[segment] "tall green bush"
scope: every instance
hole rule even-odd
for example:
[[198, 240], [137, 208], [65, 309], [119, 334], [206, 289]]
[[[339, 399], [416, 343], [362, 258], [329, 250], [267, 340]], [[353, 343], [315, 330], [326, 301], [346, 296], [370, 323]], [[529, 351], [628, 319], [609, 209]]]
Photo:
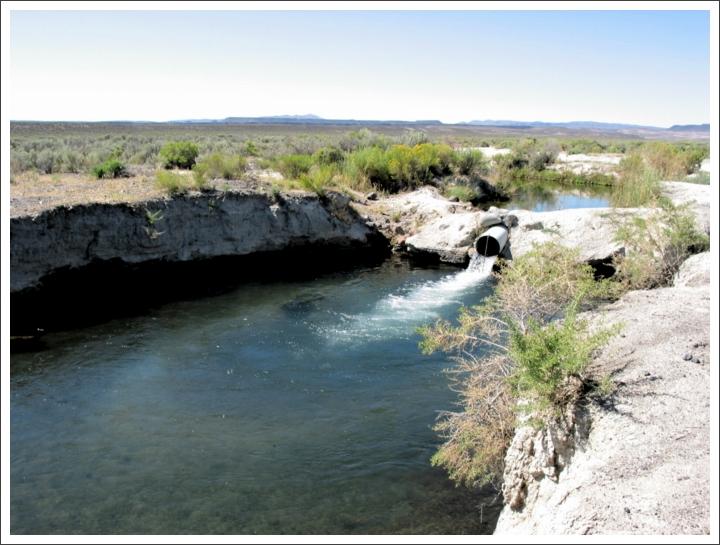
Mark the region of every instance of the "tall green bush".
[[164, 168], [168, 169], [173, 168], [190, 169], [194, 165], [199, 154], [199, 150], [197, 144], [189, 141], [172, 141], [165, 144], [160, 150], [159, 155]]

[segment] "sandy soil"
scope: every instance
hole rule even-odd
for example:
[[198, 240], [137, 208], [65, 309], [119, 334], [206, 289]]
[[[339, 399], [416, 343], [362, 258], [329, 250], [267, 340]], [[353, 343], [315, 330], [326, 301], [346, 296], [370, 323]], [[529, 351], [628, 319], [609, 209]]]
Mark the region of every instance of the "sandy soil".
[[[43, 211], [58, 206], [72, 206], [91, 203], [132, 203], [167, 197], [167, 193], [156, 187], [154, 169], [133, 169], [130, 176], [113, 179], [97, 179], [86, 174], [50, 174], [24, 173], [13, 178], [10, 188], [10, 213], [11, 217], [39, 214]], [[252, 170], [241, 180], [213, 180], [208, 183], [209, 188], [228, 191], [269, 190], [273, 182], [277, 181], [277, 174], [270, 171]], [[192, 174], [188, 171], [177, 171], [188, 177]]]
[[481, 151], [485, 157], [490, 158], [494, 157], [497, 155], [503, 155], [508, 154], [512, 152], [512, 150], [507, 148], [483, 147], [477, 147], [475, 148], [467, 148], [469, 149], [473, 149]]
[[614, 175], [618, 165], [622, 159], [623, 154], [568, 154], [565, 152], [560, 152], [557, 157], [556, 163], [550, 166], [550, 169], [562, 171], [570, 171], [576, 174], [584, 174], [597, 173]]

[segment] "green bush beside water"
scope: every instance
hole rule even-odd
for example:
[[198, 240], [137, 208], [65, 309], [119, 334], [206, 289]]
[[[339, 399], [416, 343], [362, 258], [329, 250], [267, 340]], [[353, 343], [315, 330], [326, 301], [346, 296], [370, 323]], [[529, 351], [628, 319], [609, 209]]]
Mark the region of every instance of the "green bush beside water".
[[616, 332], [616, 328], [590, 330], [587, 323], [576, 316], [578, 311], [598, 301], [615, 297], [621, 291], [608, 280], [596, 281], [592, 267], [582, 263], [578, 252], [553, 243], [546, 243], [503, 266], [497, 276], [496, 290], [483, 305], [461, 311], [456, 324], [441, 320], [433, 326], [421, 328], [423, 352], [444, 351], [453, 356], [456, 365], [447, 372], [460, 396], [460, 410], [442, 414], [435, 429], [446, 439], [432, 459], [433, 464], [445, 468], [454, 481], [471, 486], [500, 481], [504, 457], [513, 434], [518, 413], [531, 415], [540, 422], [559, 417], [567, 404], [575, 400], [588, 377], [586, 370], [594, 353]]

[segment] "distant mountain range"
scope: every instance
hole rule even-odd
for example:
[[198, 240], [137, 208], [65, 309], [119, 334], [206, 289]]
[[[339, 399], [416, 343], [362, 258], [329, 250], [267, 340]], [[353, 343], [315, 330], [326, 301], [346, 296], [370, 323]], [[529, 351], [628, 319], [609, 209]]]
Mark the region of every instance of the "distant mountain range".
[[[169, 121], [170, 124], [181, 124], [252, 125], [271, 124], [286, 125], [290, 124], [305, 125], [387, 126], [458, 126], [487, 127], [491, 129], [510, 129], [514, 131], [526, 130], [535, 132], [542, 131], [558, 134], [568, 131], [574, 132], [589, 131], [595, 133], [618, 133], [642, 136], [658, 137], [671, 132], [676, 134], [670, 136], [677, 138], [709, 138], [710, 124], [697, 124], [673, 125], [669, 128], [629, 124], [586, 121], [553, 122], [535, 121], [499, 120], [490, 119], [448, 124], [435, 120], [376, 120], [354, 119], [326, 119], [313, 114], [303, 115], [281, 115], [254, 117], [227, 117], [223, 119], [186, 119]], [[161, 124], [165, 122], [131, 121], [109, 121], [97, 122], [65, 121], [65, 123], [74, 123], [141, 124]], [[17, 120], [12, 123], [55, 123], [39, 121], [23, 121]]]
[[[519, 130], [537, 128], [561, 128], [603, 131], [644, 131], [709, 132], [710, 128], [709, 124], [683, 125], [674, 125], [668, 128], [654, 126], [587, 121], [551, 122], [539, 121], [490, 120], [474, 120], [456, 125], [463, 125], [482, 126], [513, 129]], [[284, 115], [253, 117], [227, 117], [223, 119], [191, 119], [171, 121], [173, 123], [231, 124], [295, 124], [342, 125], [445, 125], [440, 120], [370, 120], [348, 119], [326, 119], [313, 114], [303, 115]]]
[[334, 125], [442, 125], [443, 123], [437, 120], [418, 120], [414, 121], [394, 120], [367, 120], [345, 119], [327, 119], [311, 114], [304, 115], [285, 115], [254, 117], [229, 117], [222, 119], [192, 119], [171, 121], [171, 123], [234, 124], [301, 124]]
[[710, 124], [696, 124], [694, 125], [673, 125], [667, 130], [671, 131], [686, 132], [710, 132]]
[[502, 120], [474, 120], [466, 123], [470, 125], [521, 129], [522, 128], [547, 127], [614, 131], [625, 130], [678, 131], [709, 132], [710, 128], [709, 124], [689, 125], [674, 125], [668, 128], [652, 126], [628, 124], [587, 121], [553, 122], [534, 121], [528, 122], [524, 121]]

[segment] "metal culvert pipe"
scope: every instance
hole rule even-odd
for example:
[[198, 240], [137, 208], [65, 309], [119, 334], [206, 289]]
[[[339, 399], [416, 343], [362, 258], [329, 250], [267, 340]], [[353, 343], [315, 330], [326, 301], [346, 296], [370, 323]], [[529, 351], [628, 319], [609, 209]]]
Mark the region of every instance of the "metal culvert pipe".
[[475, 242], [475, 248], [479, 255], [486, 256], [498, 256], [507, 243], [508, 237], [508, 231], [504, 226], [497, 225], [490, 228], [478, 237]]

